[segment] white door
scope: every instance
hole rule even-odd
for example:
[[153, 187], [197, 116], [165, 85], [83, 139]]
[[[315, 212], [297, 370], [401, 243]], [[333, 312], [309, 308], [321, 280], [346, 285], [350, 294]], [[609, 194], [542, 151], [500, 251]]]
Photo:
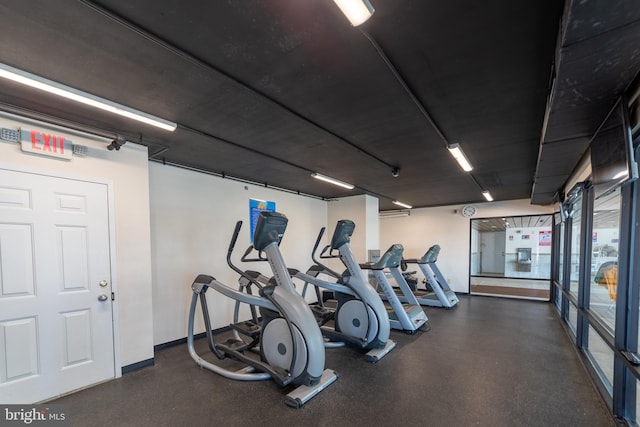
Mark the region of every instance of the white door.
[[482, 273], [489, 274], [503, 275], [505, 272], [505, 242], [506, 232], [483, 232], [481, 235], [481, 269]]
[[31, 404], [114, 377], [115, 373], [114, 342], [112, 317], [108, 199], [108, 185], [0, 169], [0, 403]]

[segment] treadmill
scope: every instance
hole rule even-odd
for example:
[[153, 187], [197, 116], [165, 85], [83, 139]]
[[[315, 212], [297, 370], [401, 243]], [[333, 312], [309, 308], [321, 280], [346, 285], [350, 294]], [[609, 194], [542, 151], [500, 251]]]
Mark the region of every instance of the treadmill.
[[[360, 264], [361, 269], [366, 270], [371, 270], [378, 283], [378, 291], [383, 299], [385, 300], [391, 328], [399, 330], [403, 330], [407, 333], [412, 334], [428, 321], [427, 316], [408, 285], [399, 268], [402, 259], [403, 251], [403, 246], [399, 244], [394, 244], [383, 254], [377, 262], [373, 262]], [[404, 299], [404, 303], [400, 300], [399, 296], [385, 274], [385, 270], [389, 271], [399, 288], [399, 294]]]
[[[436, 244], [430, 247], [423, 257], [416, 259], [404, 259], [403, 262], [407, 264], [417, 264], [422, 272], [428, 285], [427, 289], [412, 289], [415, 297], [420, 305], [435, 307], [452, 308], [460, 301], [455, 292], [451, 290], [442, 274], [436, 264], [437, 258], [440, 251], [440, 246]], [[406, 302], [402, 294], [398, 296], [401, 301]], [[395, 289], [399, 294], [401, 290]], [[427, 290], [429, 286], [432, 291]]]

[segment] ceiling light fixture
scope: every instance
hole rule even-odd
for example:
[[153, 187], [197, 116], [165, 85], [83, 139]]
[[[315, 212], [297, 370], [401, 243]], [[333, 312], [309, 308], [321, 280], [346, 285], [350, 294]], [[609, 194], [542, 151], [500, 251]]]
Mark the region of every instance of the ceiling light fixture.
[[371, 17], [375, 10], [368, 0], [334, 0], [343, 13], [349, 20], [354, 27], [359, 26]]
[[311, 176], [315, 178], [347, 189], [353, 189], [355, 186], [351, 184], [332, 178], [321, 174], [316, 173], [312, 173]]
[[465, 172], [469, 172], [473, 170], [473, 168], [470, 163], [463, 151], [458, 143], [452, 143], [447, 145], [448, 150], [458, 163]]
[[490, 202], [494, 200], [492, 196], [489, 191], [482, 191], [482, 194], [486, 200]]
[[402, 202], [395, 200], [393, 200], [392, 203], [399, 206], [409, 209], [413, 208], [412, 207], [412, 206]]
[[87, 105], [151, 125], [155, 126], [168, 131], [173, 131], [177, 128], [177, 124], [143, 112], [88, 93], [79, 90], [1, 63], [0, 64], [0, 77], [22, 84]]

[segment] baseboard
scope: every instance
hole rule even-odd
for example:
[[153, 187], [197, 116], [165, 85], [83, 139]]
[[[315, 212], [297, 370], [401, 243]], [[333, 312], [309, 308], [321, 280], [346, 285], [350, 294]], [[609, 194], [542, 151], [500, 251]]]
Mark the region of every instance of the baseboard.
[[[186, 344], [188, 338], [184, 337], [179, 339], [159, 344], [154, 346], [154, 353], [158, 351], [162, 350], [176, 346]], [[221, 333], [230, 330], [230, 326], [226, 326], [211, 331], [215, 334]], [[200, 339], [206, 337], [206, 333], [202, 332], [194, 335], [194, 340]]]
[[[123, 375], [134, 372], [147, 367], [154, 366], [154, 358], [152, 358], [121, 367]], [[175, 340], [156, 345], [154, 347], [154, 353], [168, 348], [180, 345], [186, 344], [187, 337]], [[229, 325], [224, 327], [213, 330], [214, 334], [215, 334], [227, 331], [231, 329]], [[194, 335], [194, 339], [200, 339], [206, 337], [206, 333], [205, 332]]]
[[122, 375], [123, 375], [140, 370], [147, 367], [154, 366], [154, 358], [152, 358], [145, 360], [141, 361], [128, 365], [122, 367], [121, 369]]

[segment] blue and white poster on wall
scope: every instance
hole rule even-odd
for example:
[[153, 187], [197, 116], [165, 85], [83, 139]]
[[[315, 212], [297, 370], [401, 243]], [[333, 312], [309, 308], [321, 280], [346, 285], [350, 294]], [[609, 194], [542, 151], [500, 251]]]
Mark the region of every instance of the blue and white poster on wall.
[[250, 241], [253, 245], [253, 238], [259, 215], [261, 211], [266, 211], [275, 212], [276, 208], [275, 202], [270, 201], [266, 201], [254, 199], [250, 199]]

